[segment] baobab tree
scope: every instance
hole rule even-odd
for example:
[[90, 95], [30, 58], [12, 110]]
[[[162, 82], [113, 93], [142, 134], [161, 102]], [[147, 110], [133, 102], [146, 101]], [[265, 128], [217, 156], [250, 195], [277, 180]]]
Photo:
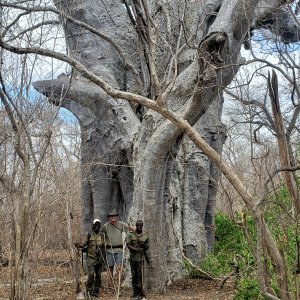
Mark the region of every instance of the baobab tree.
[[[147, 282], [150, 287], [164, 289], [168, 283], [182, 276], [182, 257], [186, 256], [198, 262], [207, 249], [211, 250], [213, 246], [214, 228], [213, 224], [216, 187], [219, 178], [218, 157], [214, 155], [215, 163], [204, 154], [206, 150], [196, 148], [183, 133], [192, 125], [196, 131], [190, 131], [190, 139], [198, 132], [217, 153], [221, 153], [227, 130], [220, 121], [223, 101], [222, 91], [232, 81], [240, 66], [245, 62], [240, 53], [243, 44], [249, 49], [252, 31], [263, 27], [279, 37], [286, 43], [298, 41], [299, 29], [291, 1], [263, 0], [143, 1], [95, 1], [54, 1], [55, 7], [30, 2], [25, 5], [9, 1], [0, 4], [3, 10], [14, 9], [14, 18], [4, 25], [0, 45], [5, 49], [19, 54], [34, 53], [63, 60], [73, 67], [71, 74], [62, 74], [56, 79], [35, 82], [34, 87], [49, 98], [54, 104], [58, 103], [73, 113], [79, 121], [82, 134], [82, 200], [84, 213], [83, 222], [85, 230], [93, 217], [98, 217], [104, 222], [109, 209], [116, 208], [127, 222], [141, 217], [150, 233], [152, 265], [148, 270]], [[17, 34], [12, 31], [22, 16], [44, 13], [44, 20], [27, 29], [33, 30], [51, 23], [51, 16], [55, 15], [63, 28], [66, 41], [66, 52], [50, 50], [47, 46], [19, 45], [14, 41], [26, 37], [24, 29]]]

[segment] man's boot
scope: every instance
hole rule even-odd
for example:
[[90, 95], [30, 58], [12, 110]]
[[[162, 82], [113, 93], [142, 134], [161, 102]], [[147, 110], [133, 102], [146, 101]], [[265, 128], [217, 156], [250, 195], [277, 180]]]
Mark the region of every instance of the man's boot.
[[85, 299], [91, 299], [92, 295], [92, 292], [88, 290], [85, 292]]
[[100, 296], [99, 291], [95, 290], [94, 289], [92, 296], [95, 297], [99, 297]]
[[138, 290], [136, 290], [138, 289], [134, 287], [133, 289], [133, 293], [131, 297], [132, 298], [136, 298], [139, 294]]

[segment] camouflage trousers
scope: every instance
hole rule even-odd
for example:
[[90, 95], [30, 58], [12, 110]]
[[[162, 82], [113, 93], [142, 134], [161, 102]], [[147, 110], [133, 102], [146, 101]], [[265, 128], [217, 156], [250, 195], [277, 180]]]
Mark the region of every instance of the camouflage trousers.
[[87, 265], [88, 269], [88, 278], [86, 284], [86, 288], [88, 292], [93, 293], [99, 293], [99, 289], [101, 288], [101, 274], [102, 268], [101, 264], [91, 265], [89, 264]]
[[130, 259], [131, 272], [132, 276], [132, 280], [133, 294], [136, 296], [145, 296], [143, 290], [143, 280], [142, 275], [143, 277], [142, 267], [143, 269], [142, 262], [140, 261], [135, 261]]

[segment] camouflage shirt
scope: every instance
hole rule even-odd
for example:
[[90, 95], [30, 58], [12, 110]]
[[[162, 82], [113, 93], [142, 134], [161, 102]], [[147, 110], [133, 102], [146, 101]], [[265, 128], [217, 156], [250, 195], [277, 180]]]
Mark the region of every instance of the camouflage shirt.
[[103, 254], [100, 250], [104, 248], [105, 246], [105, 238], [103, 233], [99, 233], [97, 234], [93, 231], [85, 233], [83, 242], [84, 246], [87, 246], [87, 263], [91, 265], [95, 265], [103, 262], [104, 259]]
[[[136, 248], [142, 248], [146, 251], [149, 247], [149, 239], [147, 234], [143, 232], [140, 234], [135, 233], [137, 232], [129, 232], [127, 235], [126, 239], [126, 243]], [[130, 259], [136, 261], [141, 261], [142, 259], [143, 253], [139, 252], [129, 249], [130, 253]]]

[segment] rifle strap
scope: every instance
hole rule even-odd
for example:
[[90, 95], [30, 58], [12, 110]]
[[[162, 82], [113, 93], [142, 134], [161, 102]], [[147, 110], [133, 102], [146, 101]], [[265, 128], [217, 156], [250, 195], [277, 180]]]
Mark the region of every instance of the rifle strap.
[[117, 226], [114, 224], [110, 223], [110, 224], [122, 232], [124, 231], [124, 227], [122, 224], [122, 230]]

